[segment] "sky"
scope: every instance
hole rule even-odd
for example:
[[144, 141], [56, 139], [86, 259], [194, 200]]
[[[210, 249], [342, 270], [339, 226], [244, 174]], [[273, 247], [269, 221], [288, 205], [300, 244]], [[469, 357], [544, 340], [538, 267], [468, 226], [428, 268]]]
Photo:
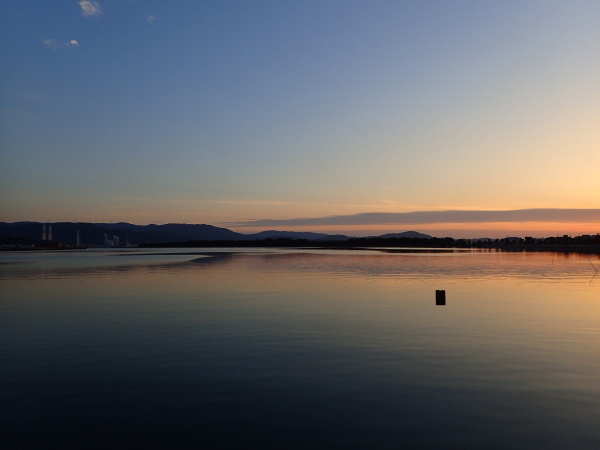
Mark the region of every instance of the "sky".
[[249, 233], [269, 229], [312, 231], [358, 235], [414, 230], [437, 236], [470, 237], [539, 236], [600, 233], [600, 1], [538, 1], [383, 1], [325, 0], [313, 1], [3, 0], [0, 9], [0, 221], [71, 221], [151, 223], [204, 223]]

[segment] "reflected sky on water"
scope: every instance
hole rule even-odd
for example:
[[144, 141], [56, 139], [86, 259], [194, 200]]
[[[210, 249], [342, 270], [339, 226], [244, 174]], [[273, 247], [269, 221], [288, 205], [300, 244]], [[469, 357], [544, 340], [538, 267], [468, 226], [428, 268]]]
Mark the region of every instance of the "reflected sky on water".
[[[600, 281], [591, 265], [600, 266], [597, 255], [453, 251], [405, 253], [376, 250], [238, 250], [198, 249], [151, 251], [137, 249], [123, 252], [98, 251], [0, 254], [2, 388], [4, 437], [27, 447], [56, 443], [75, 448], [84, 444], [100, 448], [152, 444], [167, 446], [200, 441], [213, 448], [276, 445], [291, 448], [369, 447], [390, 448], [406, 445], [425, 447], [548, 448], [598, 448], [600, 436], [596, 423], [600, 413], [600, 358], [596, 355], [600, 344]], [[435, 289], [446, 289], [447, 306], [435, 306]]]

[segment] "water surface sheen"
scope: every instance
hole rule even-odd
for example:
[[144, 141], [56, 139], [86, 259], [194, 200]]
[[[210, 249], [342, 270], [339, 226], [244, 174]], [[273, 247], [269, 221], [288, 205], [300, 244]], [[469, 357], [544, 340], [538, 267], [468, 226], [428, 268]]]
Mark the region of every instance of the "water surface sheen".
[[[1, 415], [0, 440], [5, 448], [112, 448], [193, 446], [208, 448], [333, 448], [600, 448], [600, 357], [600, 281], [592, 266], [600, 267], [599, 255], [457, 251], [325, 250], [220, 249], [136, 251], [25, 252], [0, 254], [0, 383]], [[446, 289], [447, 306], [435, 306], [435, 289]]]

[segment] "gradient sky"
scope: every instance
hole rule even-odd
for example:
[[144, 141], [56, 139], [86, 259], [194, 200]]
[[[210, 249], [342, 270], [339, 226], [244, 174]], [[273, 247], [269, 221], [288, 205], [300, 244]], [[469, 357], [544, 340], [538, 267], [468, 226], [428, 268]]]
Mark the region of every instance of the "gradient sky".
[[[600, 233], [600, 57], [600, 1], [586, 1], [312, 1], [4, 0], [0, 6], [1, 59], [0, 84], [0, 221], [126, 221], [139, 224], [175, 222], [206, 223], [245, 232], [275, 228], [365, 234], [413, 229], [435, 235], [484, 236]], [[459, 210], [463, 211], [539, 209], [596, 209], [583, 219], [577, 211], [567, 218], [524, 216], [515, 221], [475, 222], [467, 213], [463, 222], [443, 221], [366, 223], [319, 221], [300, 223], [294, 219], [382, 213]]]

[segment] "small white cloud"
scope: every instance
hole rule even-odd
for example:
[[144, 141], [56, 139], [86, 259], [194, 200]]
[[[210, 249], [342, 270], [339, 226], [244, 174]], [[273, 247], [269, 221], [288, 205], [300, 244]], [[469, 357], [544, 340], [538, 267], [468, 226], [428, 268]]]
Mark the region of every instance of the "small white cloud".
[[58, 43], [55, 39], [49, 38], [43, 40], [43, 42], [46, 47], [50, 49], [54, 49], [58, 48], [59, 44]]
[[71, 41], [66, 44], [69, 46], [79, 46], [79, 44], [77, 40], [69, 40]]
[[89, 1], [85, 0], [85, 1], [81, 0], [83, 1], [79, 1], [79, 5], [82, 11], [82, 15], [87, 17], [90, 16], [97, 16], [102, 15], [102, 11], [101, 7], [99, 3], [95, 1]]
[[146, 19], [147, 23], [152, 24], [156, 21], [157, 18], [154, 16], [148, 16]]

